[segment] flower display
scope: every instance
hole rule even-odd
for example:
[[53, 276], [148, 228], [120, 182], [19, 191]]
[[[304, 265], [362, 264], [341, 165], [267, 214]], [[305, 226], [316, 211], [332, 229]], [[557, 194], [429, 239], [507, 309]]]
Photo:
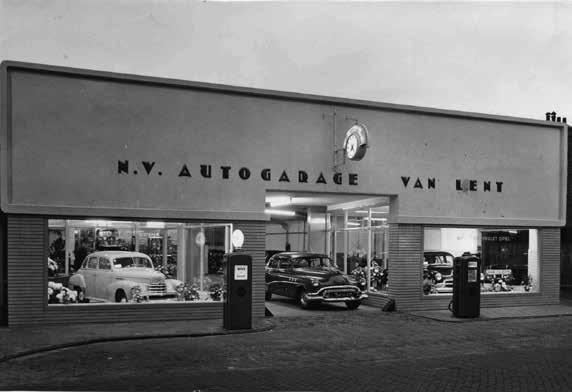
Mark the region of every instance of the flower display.
[[200, 295], [197, 284], [181, 283], [176, 287], [177, 297], [177, 301], [195, 301], [200, 299]]
[[154, 269], [162, 273], [167, 278], [172, 279], [176, 277], [177, 273], [177, 268], [176, 264], [171, 263], [167, 263], [169, 264], [163, 265], [164, 264], [156, 265]]
[[147, 299], [141, 295], [141, 291], [142, 291], [140, 286], [135, 286], [130, 289], [131, 294], [131, 302], [138, 303], [140, 303]]
[[498, 277], [500, 278], [495, 278], [491, 287], [489, 291], [500, 292], [512, 291], [513, 290], [512, 286], [508, 285], [505, 279]]
[[176, 287], [177, 297], [177, 301], [221, 301], [223, 294], [223, 287], [221, 283], [215, 282], [213, 283], [210, 279], [206, 278], [203, 281], [203, 287], [208, 287], [205, 292], [200, 290], [200, 279], [195, 279], [193, 282], [181, 283]]
[[214, 301], [220, 301], [222, 298], [223, 290], [222, 286], [218, 283], [215, 283], [209, 286], [209, 292], [210, 298]]
[[77, 292], [66, 287], [65, 287], [60, 283], [50, 281], [48, 282], [47, 295], [48, 303], [63, 303], [61, 304], [76, 303], [77, 301]]

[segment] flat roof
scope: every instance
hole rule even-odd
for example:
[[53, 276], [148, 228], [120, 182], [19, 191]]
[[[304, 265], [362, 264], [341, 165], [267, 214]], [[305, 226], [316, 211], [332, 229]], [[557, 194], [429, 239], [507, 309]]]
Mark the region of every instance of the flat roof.
[[464, 118], [552, 127], [560, 127], [567, 126], [567, 124], [543, 120], [454, 110], [442, 109], [346, 98], [262, 89], [201, 82], [167, 78], [113, 72], [33, 63], [6, 60], [1, 63], [0, 69], [3, 85], [7, 85], [4, 80], [10, 70], [27, 71], [32, 71], [40, 73], [50, 73], [73, 77], [85, 77], [95, 79], [106, 79], [141, 84], [187, 88], [238, 95], [256, 96], [264, 98], [287, 100], [320, 104], [326, 104], [391, 111], [406, 112], [429, 115]]

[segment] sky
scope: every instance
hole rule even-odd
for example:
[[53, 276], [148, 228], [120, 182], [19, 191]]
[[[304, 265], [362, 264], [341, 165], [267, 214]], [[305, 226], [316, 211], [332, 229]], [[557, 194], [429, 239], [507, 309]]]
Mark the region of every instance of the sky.
[[13, 60], [275, 90], [296, 92], [410, 105], [539, 119], [544, 120], [544, 112], [553, 110], [572, 121], [572, 2], [513, 3], [493, 2], [361, 2], [349, 1], [327, 2], [237, 2], [166, 0], [114, 0], [0, 0], [0, 56], [2, 60]]

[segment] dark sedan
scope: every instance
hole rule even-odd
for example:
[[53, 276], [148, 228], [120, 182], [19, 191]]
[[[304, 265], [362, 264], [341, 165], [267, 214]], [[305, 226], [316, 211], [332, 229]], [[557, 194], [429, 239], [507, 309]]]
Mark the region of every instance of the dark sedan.
[[303, 252], [281, 252], [270, 257], [266, 266], [266, 300], [270, 300], [273, 294], [285, 296], [297, 299], [303, 309], [317, 303], [344, 302], [349, 309], [356, 309], [367, 296], [360, 288], [338, 269], [329, 257], [322, 254]]

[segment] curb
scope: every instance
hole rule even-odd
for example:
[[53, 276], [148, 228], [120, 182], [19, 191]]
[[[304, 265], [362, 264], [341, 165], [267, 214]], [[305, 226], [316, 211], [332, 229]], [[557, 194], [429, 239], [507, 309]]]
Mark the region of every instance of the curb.
[[413, 316], [432, 320], [441, 322], [452, 323], [460, 323], [481, 322], [485, 322], [501, 320], [529, 319], [542, 318], [572, 317], [572, 314], [559, 314], [539, 315], [517, 316], [495, 317], [489, 317], [467, 318], [455, 318], [447, 319], [436, 317], [424, 315], [408, 313]]
[[0, 363], [14, 359], [57, 350], [92, 344], [109, 342], [152, 339], [163, 339], [189, 337], [201, 337], [225, 335], [256, 333], [270, 331], [275, 327], [275, 323], [265, 322], [267, 325], [257, 328], [238, 330], [220, 330], [208, 332], [163, 334], [155, 335], [120, 336], [93, 338], [72, 342], [57, 344], [53, 344], [48, 346], [30, 349], [10, 354], [0, 355]]

